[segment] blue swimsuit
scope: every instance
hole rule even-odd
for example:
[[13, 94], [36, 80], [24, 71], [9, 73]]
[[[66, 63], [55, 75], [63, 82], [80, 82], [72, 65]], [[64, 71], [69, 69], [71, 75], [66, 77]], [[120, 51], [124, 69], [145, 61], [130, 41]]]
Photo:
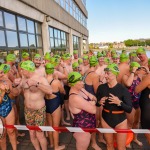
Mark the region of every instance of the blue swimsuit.
[[4, 118], [8, 116], [8, 115], [12, 109], [11, 100], [7, 94], [5, 94], [3, 98], [2, 103], [0, 105], [0, 116]]

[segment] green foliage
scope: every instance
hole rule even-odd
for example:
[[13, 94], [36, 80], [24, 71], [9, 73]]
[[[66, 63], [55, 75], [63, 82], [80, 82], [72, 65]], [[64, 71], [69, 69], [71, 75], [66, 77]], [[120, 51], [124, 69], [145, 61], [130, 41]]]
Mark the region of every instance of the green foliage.
[[129, 40], [125, 40], [124, 42], [127, 47], [136, 46], [145, 46], [150, 44], [150, 40], [137, 40], [127, 39]]

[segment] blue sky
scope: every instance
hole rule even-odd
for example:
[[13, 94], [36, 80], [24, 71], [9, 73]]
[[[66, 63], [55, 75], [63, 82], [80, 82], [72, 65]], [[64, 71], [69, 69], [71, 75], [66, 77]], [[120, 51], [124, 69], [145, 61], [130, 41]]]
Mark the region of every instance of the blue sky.
[[87, 25], [89, 32], [89, 43], [95, 42], [112, 42], [116, 41], [118, 42], [123, 41], [129, 39], [150, 38], [150, 0], [87, 0], [86, 5], [87, 10], [88, 12], [88, 16]]

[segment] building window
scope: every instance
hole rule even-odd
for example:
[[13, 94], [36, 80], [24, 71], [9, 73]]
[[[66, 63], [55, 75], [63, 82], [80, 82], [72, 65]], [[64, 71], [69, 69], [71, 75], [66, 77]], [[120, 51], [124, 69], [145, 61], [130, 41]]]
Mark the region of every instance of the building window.
[[[76, 4], [74, 0], [55, 0], [56, 4], [57, 3], [64, 9], [72, 16], [85, 27], [87, 27], [86, 23], [84, 22], [86, 21], [82, 21], [84, 20], [80, 18], [82, 17], [83, 18], [84, 16], [85, 20], [86, 20], [87, 20], [85, 16], [80, 9]], [[83, 5], [86, 6], [86, 0], [82, 0]]]
[[[1, 51], [5, 51], [5, 53], [14, 53], [18, 55], [16, 56], [20, 57], [22, 53], [23, 52], [25, 51], [30, 53], [31, 55], [31, 49], [35, 49], [37, 51], [39, 48], [41, 53], [42, 47], [42, 35], [41, 24], [32, 20], [30, 20], [24, 17], [17, 15], [1, 10], [0, 11], [0, 39], [1, 37], [0, 44], [0, 52], [1, 54]], [[5, 56], [0, 54], [0, 56]], [[18, 58], [19, 61], [20, 58]], [[0, 59], [1, 62], [1, 58]]]
[[51, 51], [55, 53], [56, 54], [63, 54], [67, 49], [68, 51], [68, 42], [69, 44], [68, 39], [68, 34], [65, 32], [55, 28], [51, 27], [49, 27], [50, 43], [51, 47]]
[[79, 37], [78, 37], [74, 35], [73, 36], [73, 49], [75, 50], [79, 50]]

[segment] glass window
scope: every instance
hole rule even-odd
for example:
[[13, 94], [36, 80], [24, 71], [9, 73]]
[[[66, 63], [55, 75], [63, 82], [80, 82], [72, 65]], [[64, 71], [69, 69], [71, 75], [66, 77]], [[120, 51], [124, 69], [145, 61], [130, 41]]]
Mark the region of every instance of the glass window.
[[0, 26], [3, 26], [3, 21], [2, 12], [0, 10]]
[[0, 30], [0, 47], [6, 46], [5, 38], [4, 31]]
[[54, 29], [54, 37], [57, 38], [57, 31], [59, 30]]
[[65, 8], [64, 7], [65, 5], [63, 4], [65, 3], [64, 0], [61, 0], [60, 3], [61, 7]]
[[35, 36], [35, 35], [28, 34], [29, 43], [29, 47], [36, 47]]
[[55, 46], [57, 49], [58, 45], [58, 41], [59, 40], [55, 39]]
[[4, 63], [5, 61], [5, 59], [7, 55], [7, 51], [3, 50], [0, 50], [0, 63]]
[[58, 47], [61, 47], [61, 40], [58, 40]]
[[23, 47], [28, 47], [27, 36], [27, 34], [19, 33], [20, 41], [20, 46]]
[[53, 28], [50, 27], [49, 33], [50, 31], [50, 37], [53, 37]]
[[51, 48], [54, 48], [54, 39], [52, 38], [50, 38], [50, 42], [51, 46], [50, 44]]
[[60, 39], [60, 30], [58, 30], [58, 39]]
[[18, 20], [18, 26], [19, 30], [26, 31], [26, 20], [23, 18], [19, 17], [17, 18]]
[[27, 20], [27, 28], [29, 33], [34, 33], [35, 32], [34, 27], [34, 22], [30, 20]]
[[16, 22], [15, 15], [9, 14], [11, 13], [4, 12], [5, 24], [6, 28], [16, 30]]
[[41, 34], [41, 24], [39, 23], [35, 23], [36, 30], [36, 34]]
[[8, 47], [18, 47], [18, 43], [17, 32], [11, 31], [6, 31], [7, 39]]
[[37, 47], [42, 47], [42, 40], [41, 36], [37, 35], [36, 37], [37, 43]]

